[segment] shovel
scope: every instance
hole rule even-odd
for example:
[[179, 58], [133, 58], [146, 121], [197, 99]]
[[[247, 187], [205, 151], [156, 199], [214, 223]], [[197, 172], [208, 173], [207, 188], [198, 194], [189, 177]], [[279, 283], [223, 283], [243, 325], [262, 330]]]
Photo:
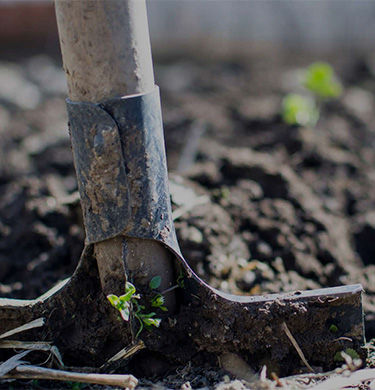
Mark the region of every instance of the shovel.
[[[353, 351], [363, 358], [364, 330], [360, 285], [355, 285], [259, 296], [235, 296], [221, 292], [209, 286], [195, 274], [181, 253], [177, 241], [172, 219], [161, 117], [159, 92], [154, 82], [145, 3], [141, 0], [112, 0], [94, 1], [56, 0], [56, 10], [63, 61], [68, 84], [69, 96], [67, 103], [71, 139], [86, 233], [85, 247], [78, 266], [72, 277], [35, 300], [0, 299], [0, 334], [40, 317], [44, 318], [44, 326], [28, 330], [21, 335], [27, 340], [49, 341], [58, 347], [65, 363], [70, 365], [100, 367], [120, 351], [139, 344], [140, 338], [148, 353], [136, 355], [131, 359], [154, 357], [176, 364], [182, 364], [201, 355], [214, 358], [232, 352], [256, 368], [265, 365], [286, 376], [302, 364], [330, 369], [338, 364], [335, 359], [341, 351]], [[138, 326], [135, 317], [124, 322], [105, 297], [110, 294], [124, 295], [125, 281], [131, 281], [144, 298], [150, 295], [149, 281], [161, 276], [161, 284], [158, 288], [163, 294], [168, 311], [161, 315], [160, 327], [137, 334]]]

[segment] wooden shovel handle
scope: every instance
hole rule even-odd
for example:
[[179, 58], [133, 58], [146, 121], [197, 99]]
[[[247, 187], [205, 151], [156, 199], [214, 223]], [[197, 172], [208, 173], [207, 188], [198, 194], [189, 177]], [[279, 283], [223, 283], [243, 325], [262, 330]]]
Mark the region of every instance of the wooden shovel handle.
[[151, 91], [154, 85], [154, 79], [145, 0], [55, 0], [57, 21], [64, 68], [66, 74], [70, 99], [74, 101], [85, 101], [98, 102], [102, 100], [118, 96], [129, 95]]

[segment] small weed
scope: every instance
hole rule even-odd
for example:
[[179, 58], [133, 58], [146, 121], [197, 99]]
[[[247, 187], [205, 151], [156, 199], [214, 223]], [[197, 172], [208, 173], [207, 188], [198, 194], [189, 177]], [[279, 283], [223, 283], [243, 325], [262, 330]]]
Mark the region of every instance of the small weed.
[[297, 94], [289, 94], [282, 100], [282, 117], [285, 123], [292, 125], [311, 126], [315, 126], [316, 123], [319, 117], [319, 111], [313, 99]]
[[125, 295], [117, 296], [113, 294], [108, 295], [107, 298], [114, 308], [115, 307], [119, 312], [124, 321], [129, 321], [131, 304], [135, 303], [137, 299], [140, 299], [140, 296], [136, 294], [136, 289], [134, 285], [130, 282], [126, 282], [125, 291]]
[[338, 329], [338, 327], [336, 325], [332, 324], [331, 324], [329, 328], [329, 331], [332, 333], [337, 333]]
[[[165, 299], [163, 295], [159, 293], [157, 293], [151, 300], [151, 306], [157, 308], [158, 308], [165, 312], [169, 310], [164, 306], [165, 302]], [[149, 284], [150, 289], [153, 290], [158, 289], [156, 288], [160, 287], [161, 282], [161, 278], [160, 276], [156, 276], [151, 279], [151, 280]]]
[[136, 338], [138, 338], [143, 329], [151, 330], [153, 325], [155, 327], [160, 327], [161, 319], [159, 318], [154, 318], [155, 314], [157, 313], [153, 312], [146, 314], [142, 313], [142, 312], [145, 308], [146, 307], [142, 305], [138, 305], [137, 309], [134, 314], [135, 317], [138, 321], [140, 326], [135, 337]]
[[305, 95], [291, 93], [285, 96], [282, 102], [282, 118], [284, 122], [290, 125], [309, 126], [314, 127], [319, 119], [321, 106], [324, 101], [337, 98], [342, 94], [342, 86], [334, 72], [332, 66], [324, 62], [317, 62], [312, 64], [305, 70], [301, 80], [301, 85], [307, 90]]
[[182, 270], [181, 268], [180, 271], [176, 281], [179, 288], [184, 289], [185, 285], [184, 284], [184, 274]]
[[342, 88], [341, 84], [338, 80], [331, 65], [327, 63], [323, 62], [316, 62], [309, 66], [304, 74], [304, 78], [303, 85], [317, 97], [321, 99], [327, 99], [338, 98], [342, 92]]
[[[141, 298], [140, 294], [136, 294], [136, 287], [131, 283], [126, 281], [125, 290], [125, 295], [117, 296], [113, 294], [108, 295], [107, 298], [114, 308], [115, 307], [119, 312], [124, 321], [128, 322], [130, 317], [130, 311], [132, 307], [134, 316], [139, 321], [139, 328], [135, 337], [138, 338], [138, 337], [144, 328], [150, 330], [154, 327], [159, 327], [161, 322], [161, 318], [155, 318], [156, 314], [155, 312], [148, 313], [144, 313], [145, 307], [138, 302]], [[151, 306], [159, 308], [163, 311], [167, 311], [167, 309], [164, 305], [164, 299], [161, 294], [157, 294], [151, 301]], [[152, 278], [149, 285], [152, 290], [160, 286], [161, 280], [161, 276]], [[162, 299], [158, 298], [159, 295]]]
[[168, 309], [164, 306], [165, 302], [165, 297], [160, 294], [158, 294], [154, 296], [151, 301], [151, 306], [157, 308], [161, 309], [163, 311], [168, 311]]

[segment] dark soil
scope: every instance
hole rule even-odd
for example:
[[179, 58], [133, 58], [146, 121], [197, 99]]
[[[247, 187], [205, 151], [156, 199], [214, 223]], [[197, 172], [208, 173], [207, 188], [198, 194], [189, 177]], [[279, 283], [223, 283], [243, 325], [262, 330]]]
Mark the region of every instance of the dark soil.
[[[214, 287], [237, 294], [257, 294], [361, 283], [366, 291], [364, 298], [366, 338], [375, 338], [375, 69], [372, 59], [358, 55], [337, 55], [326, 58], [332, 63], [344, 84], [344, 95], [339, 99], [325, 104], [316, 129], [284, 125], [279, 114], [282, 96], [296, 89], [297, 70], [322, 57], [286, 53], [274, 59], [267, 52], [218, 60], [203, 59], [199, 56], [160, 58], [155, 71], [161, 91], [173, 206], [177, 216], [175, 223], [183, 254], [200, 276]], [[65, 112], [65, 80], [59, 64], [49, 57], [36, 56], [19, 59], [16, 64], [0, 61], [0, 297], [34, 298], [73, 273], [83, 247], [84, 235]], [[222, 377], [223, 373], [210, 376], [204, 367], [203, 374], [192, 371], [198, 381], [193, 387], [209, 386]], [[177, 387], [189, 378], [187, 374], [174, 382], [170, 378], [168, 386]]]

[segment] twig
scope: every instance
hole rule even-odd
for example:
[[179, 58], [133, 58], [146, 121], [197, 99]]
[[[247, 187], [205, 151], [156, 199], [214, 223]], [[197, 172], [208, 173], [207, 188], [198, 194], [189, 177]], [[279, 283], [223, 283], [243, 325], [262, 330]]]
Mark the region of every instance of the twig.
[[282, 328], [289, 339], [296, 350], [299, 356], [307, 368], [313, 373], [315, 372], [309, 364], [306, 359], [302, 351], [297, 342], [290, 331], [285, 322], [282, 323]]
[[340, 337], [336, 339], [333, 340], [335, 341], [346, 341], [353, 342], [352, 338], [347, 337], [343, 336], [341, 337]]
[[39, 367], [37, 366], [29, 366], [21, 365], [15, 368], [14, 368], [12, 372], [1, 377], [5, 379], [35, 379], [50, 380], [69, 381], [87, 383], [122, 387], [123, 388], [131, 390], [137, 387], [138, 381], [133, 375], [120, 375], [100, 374], [92, 373], [92, 374], [63, 371]]
[[0, 339], [4, 339], [5, 338], [24, 331], [38, 327], [44, 326], [45, 320], [44, 318], [39, 318], [35, 320], [34, 320], [23, 325], [19, 327], [15, 328], [0, 335]]
[[128, 358], [137, 352], [145, 348], [145, 346], [142, 340], [139, 340], [138, 343], [129, 347], [124, 348], [121, 350], [119, 352], [109, 359], [107, 363], [114, 362], [120, 359], [126, 359]]
[[27, 355], [30, 351], [25, 351], [13, 356], [4, 362], [0, 364], [0, 379], [5, 377], [6, 374], [22, 363], [22, 358]]
[[4, 341], [0, 341], [0, 349], [19, 349], [32, 350], [47, 351], [51, 351], [52, 346], [50, 342], [43, 342], [37, 341], [39, 342], [22, 341], [10, 340], [6, 340]]
[[0, 340], [0, 349], [24, 349], [30, 351], [43, 351], [50, 352], [55, 358], [60, 368], [63, 368], [64, 366], [61, 355], [57, 347], [51, 344], [51, 342], [37, 341], [36, 342], [32, 341], [5, 340]]
[[282, 383], [276, 373], [272, 372], [271, 371], [271, 376], [274, 381], [276, 382], [276, 386], [279, 387], [284, 387]]
[[180, 287], [178, 284], [176, 285], [175, 285], [165, 290], [160, 293], [161, 295], [165, 295], [165, 294], [170, 292]]

